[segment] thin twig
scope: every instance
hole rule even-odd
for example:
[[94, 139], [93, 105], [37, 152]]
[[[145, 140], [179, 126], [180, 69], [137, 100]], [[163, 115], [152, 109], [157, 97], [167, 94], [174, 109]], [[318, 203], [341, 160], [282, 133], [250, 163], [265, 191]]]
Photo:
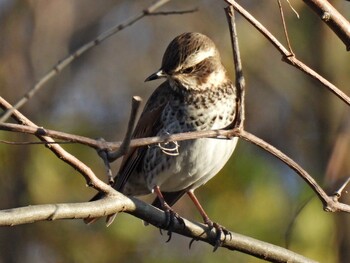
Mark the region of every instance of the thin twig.
[[166, 15], [174, 15], [187, 14], [196, 12], [200, 9], [196, 8], [191, 9], [187, 10], [173, 11], [153, 12], [148, 14], [149, 16]]
[[350, 182], [350, 177], [348, 177], [345, 181], [334, 194], [337, 199], [339, 199], [341, 196], [343, 192], [346, 187]]
[[285, 36], [286, 37], [286, 41], [288, 46], [289, 52], [294, 55], [294, 53], [291, 46], [289, 38], [287, 29], [285, 19], [282, 5], [280, 0], [277, 0], [277, 1], [279, 8], [280, 13], [283, 27]]
[[130, 143], [134, 129], [135, 123], [136, 123], [137, 115], [142, 99], [138, 96], [134, 96], [132, 100], [132, 107], [129, 119], [128, 126], [123, 142], [118, 150], [114, 152], [108, 152], [108, 161], [112, 162], [124, 155], [128, 150], [130, 145]]
[[45, 142], [39, 142], [35, 141], [35, 142], [30, 141], [22, 142], [17, 142], [2, 140], [0, 140], [0, 143], [5, 144], [18, 146], [29, 145], [39, 145], [60, 144], [71, 144], [71, 142], [63, 141]]
[[236, 27], [235, 20], [234, 10], [232, 6], [225, 7], [226, 16], [228, 21], [230, 33], [233, 52], [233, 57], [235, 68], [235, 73], [237, 93], [236, 108], [236, 117], [234, 121], [227, 129], [232, 128], [239, 127], [237, 128], [244, 129], [245, 111], [245, 80], [243, 74], [242, 64], [240, 54], [238, 39]]
[[[268, 39], [278, 50], [283, 56], [282, 60], [295, 67], [318, 81], [327, 88], [339, 98], [345, 102], [346, 104], [350, 105], [350, 99], [347, 95], [334, 85], [302, 62], [300, 61], [281, 44], [265, 27], [248, 12], [244, 8], [239, 5], [233, 0], [224, 0], [228, 3], [232, 5], [235, 9], [237, 11], [250, 23]], [[350, 25], [349, 28], [350, 31]]]
[[134, 128], [136, 121], [137, 115], [142, 99], [138, 96], [134, 96], [132, 99], [132, 105], [127, 130], [125, 136], [121, 145], [116, 151], [110, 151], [108, 148], [98, 149], [99, 156], [103, 159], [106, 169], [108, 178], [111, 185], [114, 183], [114, 178], [111, 170], [110, 163], [114, 161], [127, 153], [129, 149], [130, 143], [134, 129]]
[[85, 44], [79, 48], [67, 57], [60, 61], [35, 84], [12, 108], [8, 109], [0, 119], [0, 123], [6, 121], [11, 115], [15, 109], [19, 109], [21, 107], [31, 98], [52, 78], [57, 75], [73, 61], [89, 50], [95, 47], [103, 41], [107, 39], [113, 35], [136, 22], [146, 16], [151, 15], [154, 11], [171, 0], [159, 0], [138, 14], [125, 20], [125, 21], [120, 24], [116, 25], [102, 33], [95, 39]]
[[285, 0], [288, 4], [291, 9], [295, 14], [298, 19], [300, 18], [300, 16], [298, 12], [296, 10], [292, 5], [289, 0]]

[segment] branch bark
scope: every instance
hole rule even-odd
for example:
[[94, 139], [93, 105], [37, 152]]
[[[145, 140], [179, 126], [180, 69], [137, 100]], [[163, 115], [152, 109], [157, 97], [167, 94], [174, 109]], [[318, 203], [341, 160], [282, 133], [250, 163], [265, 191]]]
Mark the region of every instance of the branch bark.
[[[12, 117], [18, 122], [22, 124], [21, 126], [30, 127], [36, 131], [35, 136], [40, 140], [46, 144], [47, 148], [51, 150], [56, 156], [69, 165], [75, 169], [81, 174], [83, 175], [86, 180], [88, 185], [105, 193], [110, 194], [116, 192], [112, 187], [106, 184], [98, 178], [88, 166], [83, 163], [77, 158], [71, 154], [66, 151], [51, 138], [40, 132], [41, 128], [27, 118], [17, 110], [12, 111]], [[0, 96], [0, 108], [7, 110], [12, 108], [12, 105], [8, 103], [5, 99]]]
[[345, 45], [348, 52], [350, 49], [350, 24], [348, 20], [344, 18], [342, 14], [339, 13], [337, 9], [336, 9], [326, 0], [303, 0], [321, 19], [322, 21], [326, 23], [329, 27], [338, 37]]
[[[234, 0], [224, 0], [229, 4], [233, 6], [235, 10], [241, 14], [250, 23], [271, 42], [282, 55], [282, 60], [300, 70], [311, 77], [320, 82], [323, 86], [327, 88], [334, 94], [348, 105], [350, 106], [350, 98], [342, 91], [333, 84], [302, 62], [298, 59], [297, 59], [295, 55], [289, 52], [288, 49], [283, 46], [265, 27], [248, 12]], [[349, 28], [350, 31], [350, 25]]]
[[[37, 205], [25, 207], [9, 209], [0, 211], [0, 226], [11, 226], [47, 220], [72, 219], [92, 217], [99, 217], [120, 212], [125, 212], [137, 217], [157, 227], [161, 228], [166, 221], [166, 217], [164, 212], [133, 197], [127, 197], [117, 192], [115, 195], [96, 201], [70, 204], [57, 204]], [[316, 262], [284, 248], [232, 232], [231, 233], [231, 239], [228, 234], [226, 238], [222, 234], [223, 246], [228, 249], [240, 251], [271, 262], [282, 262], [311, 263]], [[204, 241], [209, 244], [214, 245], [216, 241], [216, 233], [206, 225], [184, 219], [185, 226], [175, 220], [171, 231], [196, 240]]]
[[[11, 115], [15, 110], [20, 108], [31, 98], [50, 80], [57, 75], [73, 61], [85, 53], [98, 45], [102, 42], [118, 32], [131, 25], [138, 21], [146, 16], [152, 15], [154, 11], [171, 0], [158, 0], [140, 13], [134, 16], [127, 19], [123, 22], [110, 28], [91, 41], [88, 42], [69, 55], [65, 58], [60, 61], [35, 84], [14, 106], [8, 109], [5, 113], [0, 119], [0, 123], [6, 121]], [[182, 13], [194, 12], [196, 10], [188, 10], [186, 11], [182, 11]], [[171, 12], [171, 14], [176, 14], [178, 13]], [[157, 12], [156, 15], [160, 15]]]
[[[183, 133], [168, 135], [160, 137], [153, 137], [136, 139], [130, 140], [130, 147], [138, 147], [173, 141], [180, 141], [201, 138], [207, 138], [230, 139], [236, 136], [256, 145], [278, 158], [292, 169], [308, 183], [308, 184], [317, 195], [323, 204], [325, 211], [332, 212], [337, 212], [341, 211], [350, 213], [350, 205], [344, 204], [338, 201], [336, 196], [329, 196], [307, 172], [299, 165], [289, 157], [273, 146], [263, 140], [248, 132], [238, 128], [231, 130], [215, 130], [192, 132]], [[36, 133], [38, 128], [12, 124], [0, 124], [0, 129], [6, 130], [5, 129], [17, 132], [27, 132], [32, 134]], [[81, 138], [80, 142], [89, 141], [90, 145], [106, 147], [106, 149], [121, 145], [122, 142], [111, 143], [94, 140], [80, 136], [72, 136]], [[48, 132], [44, 134], [58, 135], [61, 133], [39, 128], [42, 131]], [[64, 138], [69, 140], [69, 135], [65, 133], [63, 137], [57, 136], [61, 139]]]

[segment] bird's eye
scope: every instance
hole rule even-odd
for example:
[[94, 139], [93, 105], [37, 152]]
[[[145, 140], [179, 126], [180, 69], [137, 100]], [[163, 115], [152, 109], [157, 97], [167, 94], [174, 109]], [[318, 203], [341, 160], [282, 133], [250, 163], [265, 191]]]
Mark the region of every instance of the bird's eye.
[[187, 67], [189, 68], [185, 68], [183, 71], [183, 73], [188, 74], [192, 72], [193, 72], [194, 67]]

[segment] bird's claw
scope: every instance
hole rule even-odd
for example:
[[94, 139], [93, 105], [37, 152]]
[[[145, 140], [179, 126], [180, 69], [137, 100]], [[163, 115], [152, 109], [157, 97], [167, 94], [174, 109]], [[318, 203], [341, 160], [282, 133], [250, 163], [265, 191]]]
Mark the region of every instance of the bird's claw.
[[[220, 247], [221, 247], [226, 240], [227, 236], [231, 237], [230, 238], [231, 241], [232, 239], [232, 233], [222, 226], [216, 223], [209, 220], [206, 222], [205, 222], [208, 226], [210, 230], [215, 229], [216, 234], [214, 247], [213, 252], [214, 252]], [[224, 237], [222, 240], [221, 237], [223, 233]]]
[[185, 227], [185, 224], [183, 219], [175, 212], [170, 208], [169, 208], [164, 211], [165, 212], [166, 218], [164, 226], [162, 228], [169, 231], [167, 231], [168, 238], [166, 242], [168, 242], [171, 240], [172, 236], [172, 230], [174, 226], [175, 222], [175, 218], [178, 222], [178, 223]]
[[[231, 241], [232, 239], [232, 233], [222, 226], [216, 223], [209, 220], [206, 220], [205, 223], [209, 228], [209, 232], [213, 230], [214, 228], [216, 234], [213, 252], [214, 252], [220, 247], [221, 247], [226, 240], [226, 239], [228, 235]], [[199, 240], [199, 238], [192, 238], [189, 244], [189, 249], [191, 249], [193, 242]], [[222, 240], [221, 237], [223, 233], [224, 237]]]

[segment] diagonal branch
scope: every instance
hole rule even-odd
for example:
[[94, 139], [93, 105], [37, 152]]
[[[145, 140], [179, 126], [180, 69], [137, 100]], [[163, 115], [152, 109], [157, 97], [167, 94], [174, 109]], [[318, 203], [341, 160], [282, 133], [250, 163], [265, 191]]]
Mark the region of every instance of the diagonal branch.
[[326, 23], [329, 27], [338, 37], [345, 45], [347, 51], [350, 51], [350, 25], [349, 21], [342, 16], [327, 0], [303, 0], [321, 19], [322, 21]]
[[[73, 61], [105, 40], [115, 34], [127, 27], [133, 24], [146, 16], [154, 15], [153, 12], [171, 0], [158, 0], [140, 13], [134, 16], [127, 19], [120, 24], [116, 25], [102, 33], [95, 39], [85, 44], [79, 48], [77, 50], [60, 61], [35, 84], [14, 106], [8, 109], [5, 113], [0, 119], [0, 123], [6, 121], [11, 115], [15, 109], [19, 109], [21, 107], [31, 98], [51, 79], [56, 76]], [[163, 12], [162, 15], [169, 14], [182, 14], [196, 12], [196, 8], [191, 10], [168, 12]], [[159, 16], [159, 13], [154, 14]]]
[[[105, 193], [112, 194], [116, 191], [110, 186], [106, 184], [98, 178], [88, 166], [83, 163], [77, 158], [63, 149], [60, 145], [56, 144], [56, 142], [50, 137], [44, 135], [46, 134], [40, 134], [40, 127], [35, 124], [28, 119], [18, 111], [14, 109], [12, 116], [16, 121], [22, 124], [25, 128], [26, 126], [36, 130], [35, 136], [43, 142], [48, 144], [45, 145], [59, 158], [82, 174], [86, 180], [88, 185], [93, 187]], [[7, 110], [12, 108], [12, 105], [10, 104], [4, 99], [0, 95], [0, 108]]]
[[235, 10], [241, 14], [250, 23], [270, 41], [282, 55], [282, 60], [287, 63], [295, 67], [318, 81], [327, 88], [334, 94], [348, 105], [350, 105], [350, 98], [342, 91], [333, 84], [312, 69], [305, 64], [299, 60], [284, 47], [265, 27], [248, 12], [244, 8], [239, 5], [233, 0], [224, 0], [228, 3], [233, 6]]

